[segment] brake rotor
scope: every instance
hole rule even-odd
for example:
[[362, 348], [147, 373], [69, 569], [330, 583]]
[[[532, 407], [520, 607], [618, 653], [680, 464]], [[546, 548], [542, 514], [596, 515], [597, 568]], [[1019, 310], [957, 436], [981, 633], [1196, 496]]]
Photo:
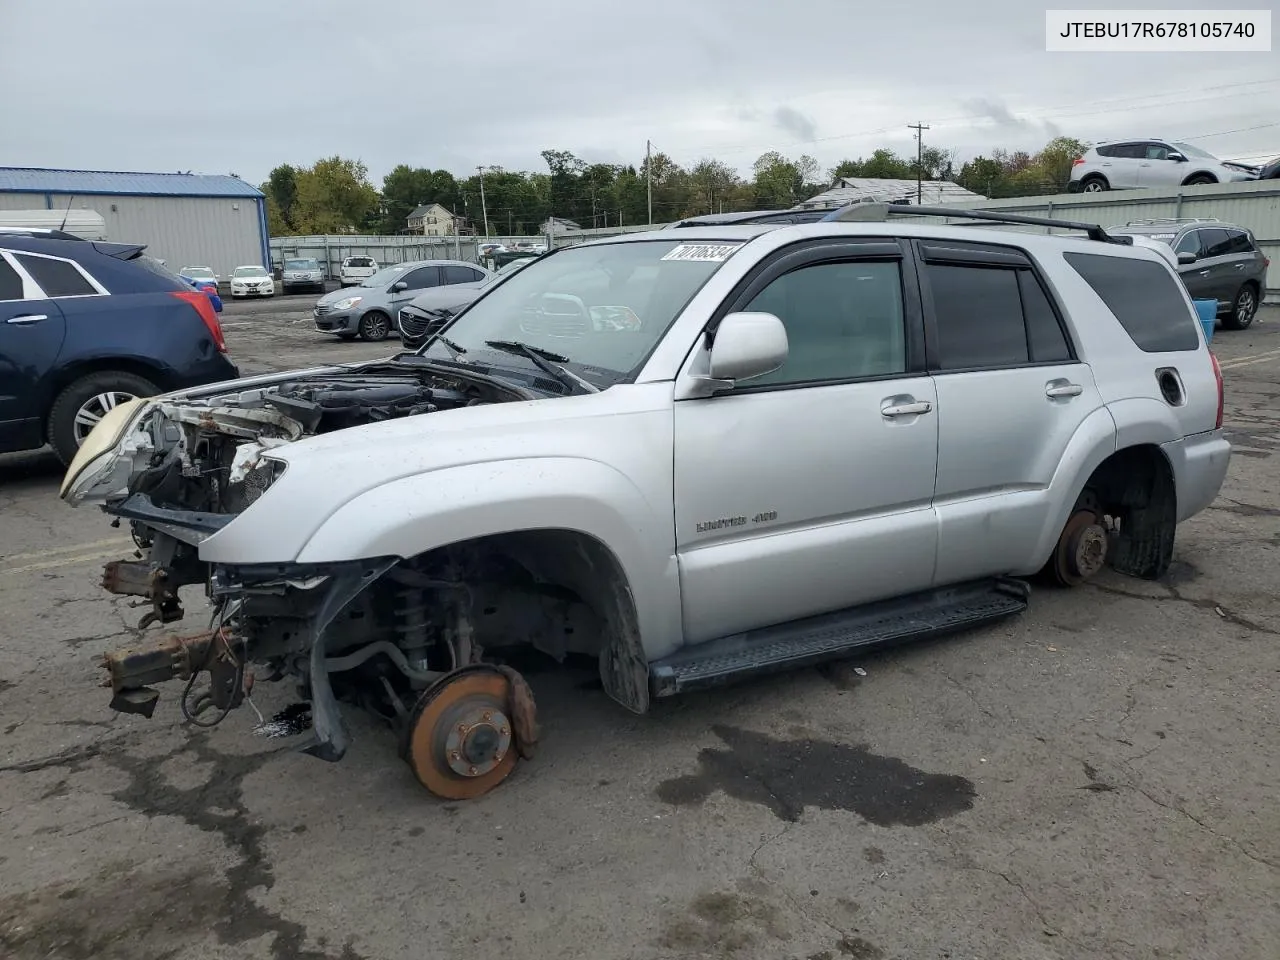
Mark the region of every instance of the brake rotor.
[[1108, 533], [1101, 516], [1088, 509], [1075, 512], [1065, 525], [1054, 554], [1054, 572], [1057, 579], [1066, 586], [1077, 586], [1096, 575], [1105, 565], [1108, 548]]
[[519, 758], [511, 714], [513, 683], [499, 668], [485, 664], [466, 666], [439, 681], [423, 694], [411, 713], [405, 758], [424, 787], [441, 798], [455, 800], [476, 798], [494, 788], [510, 774]]

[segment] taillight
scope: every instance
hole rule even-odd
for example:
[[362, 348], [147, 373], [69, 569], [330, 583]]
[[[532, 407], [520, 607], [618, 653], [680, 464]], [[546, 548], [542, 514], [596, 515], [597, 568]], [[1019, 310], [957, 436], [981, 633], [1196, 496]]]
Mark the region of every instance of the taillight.
[[174, 291], [173, 296], [185, 301], [195, 309], [208, 329], [218, 352], [226, 353], [226, 345], [224, 335], [219, 320], [208, 295], [202, 291]]
[[1079, 157], [1074, 159], [1072, 165], [1074, 166], [1083, 164], [1085, 161], [1083, 157]]
[[1219, 429], [1223, 428], [1225, 397], [1223, 376], [1219, 362], [1214, 354], [1210, 350], [1210, 355], [1215, 376], [1218, 394], [1218, 400], [1215, 429]]

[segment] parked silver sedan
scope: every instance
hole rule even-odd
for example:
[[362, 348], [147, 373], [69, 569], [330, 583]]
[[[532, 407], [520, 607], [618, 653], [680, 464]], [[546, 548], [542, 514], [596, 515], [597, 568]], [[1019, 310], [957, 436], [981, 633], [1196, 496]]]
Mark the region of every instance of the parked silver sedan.
[[494, 276], [492, 272], [473, 263], [455, 260], [429, 260], [396, 264], [385, 267], [356, 286], [333, 291], [321, 297], [312, 312], [316, 330], [348, 340], [358, 336], [365, 340], [378, 341], [385, 339], [398, 328], [396, 319], [401, 308], [426, 289], [460, 284], [477, 285]]

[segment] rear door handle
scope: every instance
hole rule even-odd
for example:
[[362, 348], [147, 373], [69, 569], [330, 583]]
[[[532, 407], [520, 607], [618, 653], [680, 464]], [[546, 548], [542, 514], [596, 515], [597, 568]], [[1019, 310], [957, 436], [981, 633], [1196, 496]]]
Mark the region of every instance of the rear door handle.
[[1073, 397], [1081, 395], [1083, 388], [1081, 385], [1062, 381], [1052, 381], [1046, 385], [1045, 393], [1047, 397], [1054, 398]]
[[11, 317], [7, 319], [7, 323], [12, 324], [29, 324], [49, 319], [47, 315], [39, 314], [26, 314]]
[[882, 417], [893, 418], [917, 415], [929, 413], [932, 409], [932, 404], [928, 401], [912, 401], [897, 403], [892, 402], [895, 398], [890, 398], [882, 404], [881, 409]]

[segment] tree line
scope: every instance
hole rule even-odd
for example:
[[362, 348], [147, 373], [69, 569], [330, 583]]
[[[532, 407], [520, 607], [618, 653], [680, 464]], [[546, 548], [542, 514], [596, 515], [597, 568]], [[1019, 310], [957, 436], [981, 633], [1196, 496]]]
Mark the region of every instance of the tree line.
[[867, 158], [843, 160], [823, 174], [816, 160], [806, 154], [794, 159], [772, 151], [758, 157], [747, 178], [722, 161], [706, 157], [686, 169], [664, 153], [653, 153], [637, 165], [591, 164], [562, 149], [541, 151], [547, 171], [509, 171], [495, 166], [461, 179], [447, 170], [398, 165], [375, 187], [363, 162], [334, 155], [304, 167], [285, 163], [275, 168], [261, 187], [267, 199], [270, 232], [274, 236], [351, 233], [392, 235], [407, 232], [407, 218], [417, 206], [438, 202], [479, 234], [485, 234], [485, 215], [491, 235], [533, 235], [551, 215], [587, 228], [647, 224], [651, 201], [654, 224], [707, 213], [789, 208], [825, 190], [844, 177], [949, 180], [988, 198], [1046, 195], [1065, 191], [1073, 160], [1087, 150], [1087, 143], [1059, 136], [1035, 153], [997, 149], [956, 166], [954, 151], [929, 146], [916, 159], [878, 148]]

